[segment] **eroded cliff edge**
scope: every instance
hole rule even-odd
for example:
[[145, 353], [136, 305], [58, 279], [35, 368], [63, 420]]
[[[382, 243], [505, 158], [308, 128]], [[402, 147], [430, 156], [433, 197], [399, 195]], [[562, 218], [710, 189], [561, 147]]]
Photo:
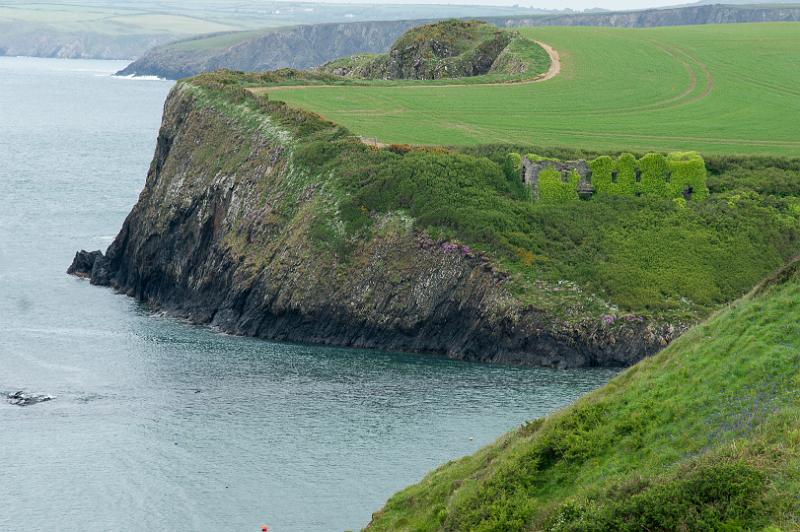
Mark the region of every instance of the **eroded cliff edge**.
[[[507, 289], [507, 275], [497, 270], [485, 256], [457, 243], [435, 240], [415, 227], [402, 211], [375, 215], [370, 238], [353, 241], [346, 253], [324, 246], [326, 239], [311, 237], [333, 201], [327, 177], [298, 162], [297, 134], [304, 134], [303, 114], [279, 107], [273, 113], [253, 113], [252, 102], [222, 102], [208, 89], [182, 82], [169, 95], [153, 161], [141, 196], [105, 255], [79, 253], [70, 273], [89, 276], [94, 284], [108, 285], [162, 311], [232, 333], [281, 340], [439, 354], [458, 359], [567, 367], [627, 365], [662, 348], [679, 331], [673, 326], [640, 320], [620, 321], [611, 328], [596, 317], [565, 321], [521, 301]], [[352, 142], [344, 131], [339, 142]], [[286, 128], [287, 119], [300, 127]]]

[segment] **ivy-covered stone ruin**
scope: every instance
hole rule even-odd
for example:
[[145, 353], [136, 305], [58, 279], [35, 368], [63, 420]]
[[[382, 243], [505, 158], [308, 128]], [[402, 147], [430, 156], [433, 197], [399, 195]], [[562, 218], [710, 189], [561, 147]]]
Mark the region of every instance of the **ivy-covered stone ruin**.
[[675, 152], [667, 154], [649, 153], [638, 159], [632, 154], [625, 153], [617, 157], [601, 156], [589, 161], [583, 160], [565, 161], [529, 154], [522, 156], [516, 153], [507, 154], [506, 169], [509, 174], [519, 176], [530, 189], [533, 200], [553, 203], [591, 199], [594, 195], [623, 196], [645, 196], [671, 198], [681, 201], [699, 200], [708, 197], [707, 174], [703, 158], [697, 152]]

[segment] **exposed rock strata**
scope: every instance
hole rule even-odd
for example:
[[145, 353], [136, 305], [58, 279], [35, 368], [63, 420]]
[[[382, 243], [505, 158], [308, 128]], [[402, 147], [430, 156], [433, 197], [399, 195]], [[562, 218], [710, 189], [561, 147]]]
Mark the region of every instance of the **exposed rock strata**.
[[[109, 285], [158, 309], [232, 333], [279, 340], [438, 354], [465, 360], [565, 367], [628, 365], [660, 349], [680, 332], [669, 326], [650, 324], [640, 318], [610, 322], [599, 318], [567, 322], [520, 302], [506, 289], [506, 274], [495, 271], [485, 258], [460, 245], [436, 241], [401, 224], [377, 233], [371, 241], [358, 243], [347, 262], [317, 247], [308, 236], [308, 219], [319, 198], [322, 178], [309, 180], [297, 197], [287, 198], [287, 184], [299, 179], [292, 163], [292, 140], [287, 132], [250, 131], [211, 106], [202, 103], [183, 83], [168, 98], [157, 147], [144, 190], [106, 254], [79, 252], [70, 272], [90, 277], [94, 284]], [[214, 160], [232, 160], [244, 153], [247, 159], [221, 168], [207, 164], [210, 150]]]
[[271, 30], [222, 48], [203, 48], [169, 45], [156, 47], [118, 73], [120, 75], [155, 76], [171, 79], [178, 79], [223, 68], [244, 71], [265, 71], [288, 67], [298, 69], [310, 68], [339, 57], [360, 53], [380, 53], [386, 51], [397, 38], [410, 28], [425, 22], [420, 20], [402, 21], [337, 23], [306, 25]]

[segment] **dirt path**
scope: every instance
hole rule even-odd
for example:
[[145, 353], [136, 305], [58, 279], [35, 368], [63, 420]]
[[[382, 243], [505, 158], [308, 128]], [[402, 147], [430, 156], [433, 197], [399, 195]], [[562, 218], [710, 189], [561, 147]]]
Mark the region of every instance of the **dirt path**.
[[550, 67], [547, 72], [529, 81], [529, 83], [546, 81], [553, 78], [559, 74], [561, 70], [561, 66], [560, 57], [557, 51], [549, 45], [540, 41], [534, 41], [546, 51], [550, 59], [551, 63]]

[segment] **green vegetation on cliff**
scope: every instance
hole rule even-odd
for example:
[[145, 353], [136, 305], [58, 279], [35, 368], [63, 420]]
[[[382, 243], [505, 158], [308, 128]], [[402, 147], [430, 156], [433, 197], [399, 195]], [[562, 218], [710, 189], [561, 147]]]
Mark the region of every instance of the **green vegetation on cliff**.
[[740, 300], [682, 336], [663, 352], [634, 366], [602, 388], [555, 415], [528, 423], [472, 456], [451, 462], [391, 498], [383, 509], [375, 515], [369, 530], [575, 531], [636, 530], [794, 530], [800, 527], [800, 394], [800, 324], [800, 262], [794, 262]]
[[[416, 232], [425, 232], [437, 241], [457, 242], [487, 256], [498, 270], [509, 274], [509, 286], [521, 301], [569, 321], [600, 320], [619, 324], [633, 315], [662, 319], [678, 324], [693, 321], [748, 291], [758, 280], [795, 253], [800, 235], [798, 197], [775, 194], [756, 186], [739, 186], [746, 176], [769, 170], [767, 163], [749, 171], [737, 165], [736, 177], [715, 174], [716, 159], [708, 160], [714, 192], [709, 199], [678, 205], [671, 198], [598, 196], [590, 202], [577, 202], [566, 205], [531, 202], [529, 193], [518, 178], [508, 176], [503, 168], [509, 147], [484, 147], [464, 149], [393, 147], [378, 149], [365, 145], [349, 131], [319, 117], [251, 93], [245, 88], [281, 81], [281, 73], [254, 75], [222, 73], [201, 76], [188, 81], [221, 109], [232, 106], [257, 122], [267, 116], [293, 131], [293, 164], [322, 189], [311, 212], [310, 235], [322, 249], [345, 262], [350, 251], [382, 229], [380, 221], [387, 216], [401, 216], [409, 220]], [[575, 159], [575, 152], [527, 147], [514, 150]], [[293, 74], [297, 77], [314, 79], [314, 74]], [[778, 159], [786, 167], [797, 163]]]

